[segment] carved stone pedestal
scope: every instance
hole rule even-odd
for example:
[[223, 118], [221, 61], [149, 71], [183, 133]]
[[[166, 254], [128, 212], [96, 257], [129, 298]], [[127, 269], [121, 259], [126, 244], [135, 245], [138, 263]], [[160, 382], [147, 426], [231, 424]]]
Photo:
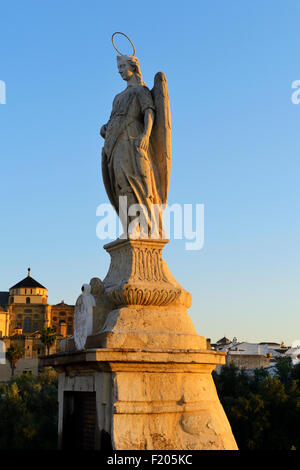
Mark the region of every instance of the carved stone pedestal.
[[106, 349], [95, 349], [87, 351], [59, 354], [43, 359], [44, 365], [52, 365], [59, 373], [59, 439], [60, 449], [83, 449], [150, 450], [233, 450], [237, 448], [230, 426], [218, 398], [211, 374], [215, 366], [225, 362], [225, 354], [212, 351], [168, 350]]
[[98, 449], [110, 447], [117, 450], [152, 449], [187, 449], [237, 449], [228, 421], [218, 398], [211, 374], [216, 365], [225, 364], [225, 354], [207, 350], [206, 339], [198, 335], [187, 312], [191, 304], [191, 295], [177, 283], [162, 258], [162, 249], [168, 240], [118, 240], [105, 246], [112, 259], [109, 270], [104, 282], [103, 309], [107, 309], [106, 321], [100, 330], [87, 338], [85, 351], [76, 351], [73, 339], [66, 340], [60, 354], [42, 359], [42, 365], [51, 365], [59, 371], [59, 432], [61, 448], [94, 448]]
[[168, 241], [160, 239], [154, 240], [144, 239], [136, 240], [126, 239], [113, 242], [104, 247], [111, 257], [111, 264], [107, 275], [104, 281], [106, 300], [111, 306], [111, 310], [103, 327], [98, 334], [88, 337], [87, 347], [126, 348], [130, 347], [145, 348], [161, 348], [206, 349], [206, 339], [198, 335], [187, 312], [192, 302], [192, 296], [179, 285], [170, 272], [166, 263], [162, 258], [162, 249]]

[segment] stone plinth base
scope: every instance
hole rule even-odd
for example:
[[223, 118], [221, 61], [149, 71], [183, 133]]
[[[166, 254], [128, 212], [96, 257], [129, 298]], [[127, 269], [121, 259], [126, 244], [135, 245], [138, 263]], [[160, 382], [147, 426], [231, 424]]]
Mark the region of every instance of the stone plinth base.
[[162, 257], [162, 250], [168, 240], [119, 240], [104, 246], [111, 258], [110, 268], [103, 282], [103, 289], [95, 296], [96, 304], [94, 315], [102, 317], [101, 327], [88, 336], [83, 351], [76, 351], [73, 337], [62, 341], [61, 353], [42, 359], [42, 365], [54, 367], [59, 373], [59, 441], [61, 449], [167, 450], [231, 450], [237, 448], [230, 426], [218, 398], [211, 373], [214, 368], [225, 363], [225, 353], [207, 350], [206, 339], [198, 335], [188, 314], [192, 299], [190, 294], [175, 280]]
[[99, 347], [108, 348], [114, 348], [169, 349], [206, 349], [206, 338], [198, 335], [190, 318], [185, 309], [178, 307], [138, 307], [124, 307], [113, 310], [109, 313], [102, 331], [87, 338], [86, 348], [95, 348]]
[[[105, 290], [105, 303], [110, 306], [101, 330], [88, 337], [85, 348], [121, 348], [156, 349], [206, 349], [206, 338], [198, 335], [187, 312], [192, 302], [192, 295], [181, 287], [169, 271], [167, 264], [162, 257], [162, 251], [168, 240], [156, 239], [118, 240], [104, 246], [111, 258], [111, 262], [108, 273], [103, 282]], [[65, 344], [65, 351], [72, 351], [72, 342]]]
[[[109, 349], [105, 348], [69, 353], [62, 353], [41, 359], [43, 366], [53, 366], [59, 373], [59, 436], [60, 448], [82, 448], [128, 450], [232, 450], [237, 448], [229, 423], [218, 398], [211, 374], [216, 365], [225, 364], [225, 353], [206, 350], [175, 350]], [[77, 435], [84, 429], [84, 434]]]

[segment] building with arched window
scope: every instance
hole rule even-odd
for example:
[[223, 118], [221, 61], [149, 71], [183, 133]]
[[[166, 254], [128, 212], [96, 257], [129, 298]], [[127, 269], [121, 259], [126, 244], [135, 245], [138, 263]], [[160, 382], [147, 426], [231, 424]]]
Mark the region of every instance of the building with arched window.
[[9, 325], [9, 319], [10, 321], [9, 313], [7, 308], [3, 308], [0, 304], [0, 338], [4, 337], [9, 335], [9, 330], [10, 332]]
[[[73, 333], [73, 328], [74, 306], [65, 304], [64, 301], [56, 305], [48, 305], [48, 291], [46, 287], [32, 277], [30, 268], [29, 267], [27, 277], [11, 287], [8, 292], [0, 292], [0, 306], [8, 312], [9, 319], [8, 323], [6, 318], [6, 327], [1, 328], [2, 336], [7, 336], [9, 330], [9, 336], [13, 335], [21, 329], [23, 334], [28, 334], [42, 331], [46, 327], [53, 326], [58, 334], [64, 336], [71, 336]], [[2, 323], [4, 324], [4, 313]], [[7, 304], [6, 309], [4, 304]]]
[[50, 325], [50, 316], [51, 307], [48, 303], [48, 292], [47, 288], [37, 281], [31, 276], [31, 271], [29, 267], [27, 277], [22, 280], [10, 288], [8, 302], [9, 306], [10, 324], [10, 335], [14, 334], [15, 330], [22, 328], [24, 334], [32, 333], [37, 330], [41, 331], [46, 327]]
[[74, 321], [74, 305], [68, 305], [63, 301], [58, 304], [51, 306], [51, 324], [53, 328], [55, 328], [56, 332], [63, 334], [63, 336], [69, 336], [73, 335]]
[[32, 325], [31, 327], [32, 320], [31, 317], [25, 317], [24, 320], [23, 331], [24, 333], [31, 332]]
[[[74, 305], [65, 304], [63, 301], [55, 305], [48, 304], [48, 292], [47, 288], [32, 277], [30, 268], [29, 267], [27, 277], [11, 287], [7, 292], [0, 291], [0, 338], [7, 348], [13, 343], [18, 343], [23, 350], [23, 357], [18, 363], [16, 374], [26, 372], [37, 373], [38, 369], [38, 356], [45, 354], [45, 348], [41, 341], [41, 334], [42, 330], [50, 326], [54, 328], [57, 334], [58, 341], [52, 348], [52, 354], [59, 348], [59, 341], [64, 337], [73, 335], [74, 313]], [[0, 381], [9, 379], [10, 375], [10, 370], [7, 364], [0, 364]]]

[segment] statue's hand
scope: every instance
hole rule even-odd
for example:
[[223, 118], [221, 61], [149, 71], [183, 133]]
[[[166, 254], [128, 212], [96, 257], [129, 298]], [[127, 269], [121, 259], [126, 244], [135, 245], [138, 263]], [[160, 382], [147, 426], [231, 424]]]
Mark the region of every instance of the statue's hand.
[[144, 134], [143, 134], [138, 137], [137, 137], [135, 142], [136, 142], [137, 147], [146, 151], [148, 150], [149, 144], [149, 139], [148, 135]]
[[100, 134], [105, 140], [107, 126], [105, 125], [103, 125], [100, 130]]

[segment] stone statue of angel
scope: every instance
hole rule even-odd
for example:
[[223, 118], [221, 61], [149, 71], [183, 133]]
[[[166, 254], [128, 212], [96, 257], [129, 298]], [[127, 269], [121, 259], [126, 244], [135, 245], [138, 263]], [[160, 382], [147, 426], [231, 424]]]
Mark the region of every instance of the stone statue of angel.
[[77, 349], [80, 350], [84, 349], [87, 337], [93, 333], [93, 310], [96, 305], [95, 297], [91, 293], [91, 284], [84, 284], [82, 287], [82, 294], [78, 298], [75, 305], [74, 316], [74, 338], [75, 344]]
[[[142, 213], [146, 226], [147, 236], [151, 233], [157, 233], [159, 238], [163, 236], [162, 210], [167, 201], [170, 177], [171, 161], [171, 131], [169, 98], [166, 78], [164, 74], [160, 72], [155, 75], [153, 90], [149, 90], [143, 81], [139, 61], [135, 55], [118, 55], [117, 60], [118, 69], [122, 78], [127, 84], [126, 88], [114, 98], [110, 120], [100, 129], [100, 134], [105, 140], [102, 152], [102, 173], [105, 187], [110, 201], [120, 218], [125, 232], [134, 216], [130, 215], [130, 207], [137, 204]], [[120, 205], [120, 196], [126, 196], [128, 212], [124, 214]]]

